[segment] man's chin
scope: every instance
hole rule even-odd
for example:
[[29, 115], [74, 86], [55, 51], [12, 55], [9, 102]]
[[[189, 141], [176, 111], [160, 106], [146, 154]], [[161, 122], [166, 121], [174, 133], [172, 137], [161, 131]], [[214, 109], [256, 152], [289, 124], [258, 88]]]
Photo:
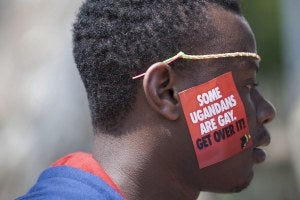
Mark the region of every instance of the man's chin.
[[230, 190], [225, 192], [226, 193], [237, 193], [242, 191], [247, 188], [250, 184], [253, 178], [253, 170], [251, 174], [249, 174], [249, 175], [244, 181], [231, 188]]
[[215, 190], [209, 192], [224, 193], [222, 194], [231, 193], [237, 193], [242, 191], [247, 188], [250, 184], [253, 178], [253, 170], [252, 173], [249, 174], [247, 178], [246, 176], [243, 180], [241, 179], [233, 184], [231, 185], [227, 185], [227, 187], [223, 188], [215, 188]]
[[248, 182], [241, 185], [235, 186], [231, 188], [227, 188], [222, 190], [208, 191], [209, 192], [213, 192], [223, 194], [238, 193], [244, 190], [249, 186], [251, 181]]
[[245, 185], [240, 185], [234, 188], [233, 189], [231, 192], [228, 193], [237, 193], [242, 191], [247, 188], [250, 184], [251, 180], [250, 181], [244, 184]]

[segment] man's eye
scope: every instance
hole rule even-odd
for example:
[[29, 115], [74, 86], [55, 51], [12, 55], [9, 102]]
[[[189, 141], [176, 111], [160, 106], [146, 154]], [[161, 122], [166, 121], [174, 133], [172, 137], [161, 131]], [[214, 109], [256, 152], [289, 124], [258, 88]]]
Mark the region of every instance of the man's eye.
[[249, 91], [255, 87], [256, 87], [260, 84], [257, 82], [256, 82], [252, 84], [249, 84], [245, 86]]

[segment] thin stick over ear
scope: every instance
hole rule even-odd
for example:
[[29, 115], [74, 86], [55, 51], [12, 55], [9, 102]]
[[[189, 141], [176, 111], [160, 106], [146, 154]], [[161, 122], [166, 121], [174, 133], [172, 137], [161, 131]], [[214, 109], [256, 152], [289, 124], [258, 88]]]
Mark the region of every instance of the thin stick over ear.
[[161, 62], [153, 64], [146, 72], [143, 82], [144, 91], [148, 102], [152, 109], [162, 115], [166, 118], [170, 120], [175, 120], [179, 118], [180, 113], [179, 108], [178, 97], [178, 93], [174, 84], [175, 82], [176, 76], [172, 68], [168, 64]]

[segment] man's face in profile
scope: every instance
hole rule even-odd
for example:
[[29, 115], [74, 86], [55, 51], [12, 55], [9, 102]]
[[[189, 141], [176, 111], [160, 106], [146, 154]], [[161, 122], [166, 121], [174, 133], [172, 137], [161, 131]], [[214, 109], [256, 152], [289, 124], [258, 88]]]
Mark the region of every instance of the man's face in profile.
[[[203, 68], [195, 69], [189, 76], [182, 80], [181, 91], [204, 83], [212, 79], [228, 72], [232, 72], [233, 78], [240, 97], [244, 105], [250, 132], [253, 142], [253, 146], [230, 158], [216, 164], [204, 168], [200, 170], [194, 166], [195, 156], [194, 152], [189, 152], [184, 161], [185, 165], [181, 166], [187, 172], [189, 178], [189, 182], [192, 182], [194, 186], [199, 187], [199, 190], [219, 192], [237, 192], [247, 187], [253, 178], [253, 165], [264, 161], [266, 156], [263, 150], [258, 147], [270, 144], [270, 137], [263, 125], [274, 118], [275, 112], [273, 106], [263, 98], [255, 87], [257, 82], [256, 76], [259, 66], [257, 61], [251, 58], [241, 57], [242, 58], [224, 59], [219, 59], [214, 61], [208, 62], [207, 70], [203, 71]], [[225, 52], [256, 52], [256, 46], [254, 37], [250, 27], [243, 17], [237, 15], [217, 7], [212, 7], [210, 16], [219, 32], [219, 34], [214, 42], [214, 53]], [[188, 129], [184, 121], [182, 122], [183, 130], [186, 130], [185, 136], [189, 136]], [[206, 47], [198, 47], [203, 49]]]

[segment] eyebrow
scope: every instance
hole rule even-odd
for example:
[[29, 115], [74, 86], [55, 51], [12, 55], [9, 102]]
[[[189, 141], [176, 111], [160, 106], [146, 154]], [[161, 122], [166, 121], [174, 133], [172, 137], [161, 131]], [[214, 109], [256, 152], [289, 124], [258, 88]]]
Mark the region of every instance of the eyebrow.
[[[169, 64], [176, 60], [181, 58], [182, 59], [201, 60], [211, 59], [224, 58], [244, 57], [250, 57], [255, 59], [256, 60], [260, 61], [261, 59], [261, 58], [258, 54], [249, 52], [241, 52], [225, 53], [217, 54], [199, 55], [189, 55], [182, 52], [179, 52], [179, 53], [172, 57], [163, 61], [164, 63]], [[132, 77], [133, 80], [144, 76], [146, 72], [139, 75]], [[246, 66], [252, 68], [252, 66], [255, 66], [257, 72], [258, 70], [258, 65], [256, 64], [252, 65], [248, 65]]]
[[[255, 69], [257, 73], [259, 71], [259, 67], [258, 63], [254, 60], [248, 60], [244, 62], [246, 63], [240, 66], [248, 70], [252, 70]], [[262, 59], [258, 60], [259, 61]]]

